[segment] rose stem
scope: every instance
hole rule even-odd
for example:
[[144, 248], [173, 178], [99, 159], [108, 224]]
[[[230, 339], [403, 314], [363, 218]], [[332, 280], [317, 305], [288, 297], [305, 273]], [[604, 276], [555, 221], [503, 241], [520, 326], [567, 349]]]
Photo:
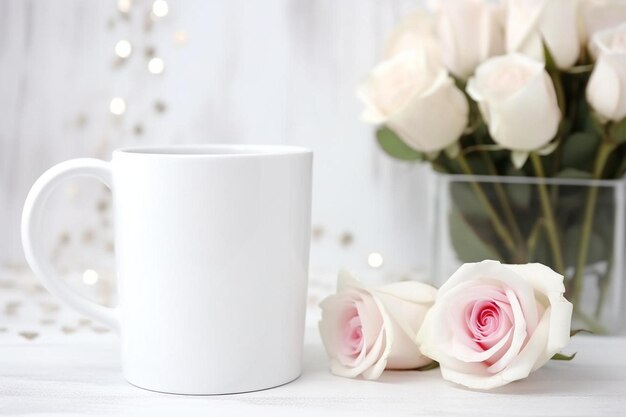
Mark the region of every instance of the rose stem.
[[[519, 244], [518, 249], [516, 252], [515, 261], [517, 263], [524, 263], [528, 261], [526, 259], [527, 255], [523, 237], [509, 201], [501, 183], [497, 182], [494, 182], [494, 186], [496, 191], [496, 194], [504, 211], [505, 218], [511, 229], [515, 238]], [[488, 152], [482, 152], [484, 160], [491, 176], [498, 176], [496, 168], [491, 158], [488, 154]]]
[[[481, 203], [485, 208], [489, 215], [496, 232], [503, 241], [509, 251], [514, 255], [516, 251], [515, 243], [489, 200], [481, 186], [475, 181], [471, 181], [470, 184]], [[460, 151], [456, 159], [465, 175], [475, 176], [474, 175], [463, 153]]]
[[[584, 210], [581, 238], [579, 242], [576, 265], [575, 274], [573, 281], [574, 289], [573, 302], [575, 306], [580, 300], [583, 284], [583, 274], [587, 259], [590, 239], [591, 237], [593, 222], [598, 193], [598, 187], [594, 185], [590, 187], [587, 197]], [[615, 147], [615, 143], [605, 138], [601, 143], [596, 156], [593, 174], [593, 179], [597, 180], [601, 178], [607, 161], [610, 154]]]
[[535, 223], [531, 230], [527, 243], [528, 251], [527, 255], [528, 257], [527, 262], [531, 262], [535, 254], [536, 246], [538, 242], [540, 234], [545, 227], [545, 219], [539, 218]]
[[607, 263], [607, 267], [605, 272], [600, 279], [600, 292], [594, 315], [598, 320], [602, 312], [602, 308], [610, 282], [610, 277], [613, 266], [614, 252], [613, 249]]
[[538, 186], [539, 193], [542, 210], [546, 219], [546, 230], [548, 235], [548, 239], [553, 255], [556, 269], [558, 273], [563, 274], [564, 272], [564, 265], [554, 214], [546, 186], [544, 181], [545, 175], [541, 159], [536, 152], [531, 152], [530, 157], [536, 174], [540, 179]]
[[557, 102], [563, 116], [567, 115], [566, 114], [566, 99], [562, 81], [561, 74], [557, 71], [552, 70], [548, 72], [551, 76], [554, 86], [557, 98]]

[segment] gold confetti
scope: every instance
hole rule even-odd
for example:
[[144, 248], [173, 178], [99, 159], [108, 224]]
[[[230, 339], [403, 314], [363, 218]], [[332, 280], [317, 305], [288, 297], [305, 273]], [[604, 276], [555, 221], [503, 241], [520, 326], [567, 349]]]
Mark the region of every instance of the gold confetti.
[[82, 113], [81, 113], [77, 116], [76, 123], [77, 127], [81, 129], [85, 127], [87, 125], [88, 119], [86, 115]]
[[149, 46], [145, 48], [144, 53], [146, 58], [151, 58], [155, 56], [156, 52], [155, 48], [150, 46]]
[[76, 330], [76, 329], [72, 327], [68, 326], [62, 326], [61, 331], [66, 334], [71, 334], [77, 331]]
[[323, 226], [314, 226], [312, 230], [312, 237], [314, 240], [318, 240], [322, 237], [324, 233], [324, 229]]
[[98, 211], [102, 212], [107, 211], [109, 207], [109, 203], [107, 200], [103, 199], [102, 199], [97, 202], [97, 206], [96, 207]]
[[56, 304], [51, 302], [40, 302], [39, 304], [43, 311], [47, 313], [50, 313], [55, 312], [59, 310], [59, 305]]
[[174, 35], [174, 39], [176, 43], [182, 45], [187, 43], [189, 39], [188, 33], [184, 30], [177, 30]]
[[82, 237], [83, 243], [91, 243], [94, 239], [95, 234], [94, 233], [93, 231], [88, 229], [84, 231]]
[[0, 280], [0, 288], [5, 289], [9, 289], [14, 288], [15, 284], [14, 281], [10, 280]]
[[154, 108], [157, 113], [163, 113], [167, 110], [167, 106], [164, 102], [159, 100], [154, 103]]
[[349, 246], [353, 243], [354, 239], [353, 235], [352, 234], [348, 232], [344, 232], [341, 236], [340, 238], [340, 242], [342, 246]]
[[96, 333], [106, 333], [110, 331], [108, 328], [104, 327], [96, 326], [92, 326], [91, 329]]
[[21, 332], [18, 334], [28, 340], [32, 340], [38, 337], [40, 335], [36, 332], [24, 331], [25, 332]]
[[66, 245], [70, 243], [71, 239], [71, 237], [69, 233], [67, 232], [63, 232], [59, 237], [59, 244], [64, 245]]
[[10, 316], [15, 315], [19, 306], [20, 306], [20, 303], [15, 301], [11, 301], [13, 302], [6, 302], [4, 311], [5, 315]]

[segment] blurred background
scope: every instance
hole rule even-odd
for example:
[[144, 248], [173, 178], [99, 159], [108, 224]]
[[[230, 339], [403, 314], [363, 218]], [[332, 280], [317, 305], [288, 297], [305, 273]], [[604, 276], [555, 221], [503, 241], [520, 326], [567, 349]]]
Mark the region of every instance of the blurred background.
[[[150, 144], [215, 143], [289, 144], [310, 147], [315, 153], [313, 224], [311, 255], [312, 285], [332, 287], [338, 267], [351, 268], [370, 280], [400, 279], [423, 275], [428, 257], [427, 236], [428, 167], [394, 161], [379, 151], [373, 136], [373, 127], [358, 120], [362, 109], [353, 91], [381, 55], [386, 35], [404, 15], [418, 6], [419, 2], [404, 0], [319, 0], [211, 1], [189, 0], [104, 0], [89, 2], [78, 0], [0, 0], [0, 272], [4, 278], [27, 274], [19, 234], [21, 209], [30, 186], [43, 171], [62, 160], [79, 157], [110, 158], [111, 151], [119, 146]], [[110, 304], [114, 295], [114, 245], [109, 191], [94, 179], [64, 184], [50, 200], [44, 236], [51, 261], [70, 284], [78, 287], [88, 296]]]

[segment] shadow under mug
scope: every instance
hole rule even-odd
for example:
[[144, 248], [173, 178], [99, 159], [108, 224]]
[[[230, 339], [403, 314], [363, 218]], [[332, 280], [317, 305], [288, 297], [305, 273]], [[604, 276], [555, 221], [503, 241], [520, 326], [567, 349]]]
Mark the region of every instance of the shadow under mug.
[[[110, 162], [87, 158], [70, 160], [52, 167], [35, 182], [26, 200], [22, 218], [22, 240], [27, 261], [35, 274], [47, 289], [70, 307], [118, 331], [121, 337], [123, 374], [131, 384], [154, 391], [184, 394], [220, 394], [252, 391], [281, 385], [298, 377], [301, 373], [310, 237], [312, 150], [283, 146], [202, 145], [198, 146], [141, 147], [116, 149]], [[60, 280], [45, 256], [38, 232], [46, 199], [60, 182], [78, 176], [94, 176], [112, 189], [119, 306], [111, 308], [96, 304], [76, 293]]]

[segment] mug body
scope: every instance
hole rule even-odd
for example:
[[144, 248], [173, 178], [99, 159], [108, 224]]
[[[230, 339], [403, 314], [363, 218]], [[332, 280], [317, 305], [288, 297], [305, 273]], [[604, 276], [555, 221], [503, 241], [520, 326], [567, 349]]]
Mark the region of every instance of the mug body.
[[209, 146], [130, 148], [114, 151], [112, 162], [112, 184], [116, 239], [116, 256], [120, 302], [119, 313], [123, 368], [126, 379], [132, 384], [155, 391], [189, 394], [221, 394], [257, 390], [284, 384], [298, 377], [301, 371], [310, 234], [312, 152], [302, 148], [273, 146]]

